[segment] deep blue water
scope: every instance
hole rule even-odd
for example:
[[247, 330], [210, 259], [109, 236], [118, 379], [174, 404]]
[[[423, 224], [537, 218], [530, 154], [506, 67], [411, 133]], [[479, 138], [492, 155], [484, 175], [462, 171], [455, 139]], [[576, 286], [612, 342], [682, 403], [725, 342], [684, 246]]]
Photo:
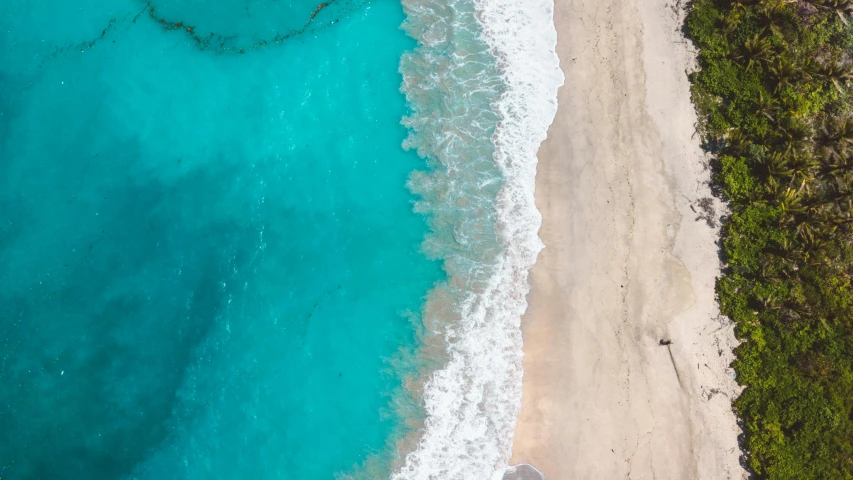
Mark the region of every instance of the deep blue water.
[[420, 254], [426, 221], [414, 211], [405, 179], [424, 162], [400, 147], [406, 133], [399, 120], [407, 113], [398, 71], [401, 54], [415, 44], [399, 28], [404, 13], [396, 0], [338, 1], [318, 10], [317, 0], [185, 0], [144, 3], [138, 0], [11, 0], [0, 3], [0, 475], [4, 479], [331, 479], [373, 457], [381, 472], [393, 454], [393, 441], [406, 431], [391, 405], [403, 379], [397, 365], [417, 344], [417, 317], [424, 295], [442, 277], [441, 266]]

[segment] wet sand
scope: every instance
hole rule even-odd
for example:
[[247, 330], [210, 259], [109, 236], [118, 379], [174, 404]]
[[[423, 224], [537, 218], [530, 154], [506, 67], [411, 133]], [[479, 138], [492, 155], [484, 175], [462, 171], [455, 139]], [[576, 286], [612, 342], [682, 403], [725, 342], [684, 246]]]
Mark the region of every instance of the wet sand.
[[536, 198], [544, 219], [540, 235], [546, 245], [531, 273], [530, 307], [523, 320], [525, 372], [522, 409], [516, 432], [512, 464], [531, 463], [550, 480], [603, 479], [740, 479], [746, 477], [739, 464], [738, 429], [730, 402], [739, 392], [729, 365], [735, 340], [730, 324], [720, 317], [714, 295], [714, 281], [719, 272], [717, 223], [723, 207], [712, 197], [707, 183], [709, 176], [694, 128], [696, 120], [685, 72], [694, 60], [680, 31], [683, 12], [681, 2], [658, 0], [556, 0], [557, 50], [567, 79], [559, 94], [559, 112], [540, 151]]

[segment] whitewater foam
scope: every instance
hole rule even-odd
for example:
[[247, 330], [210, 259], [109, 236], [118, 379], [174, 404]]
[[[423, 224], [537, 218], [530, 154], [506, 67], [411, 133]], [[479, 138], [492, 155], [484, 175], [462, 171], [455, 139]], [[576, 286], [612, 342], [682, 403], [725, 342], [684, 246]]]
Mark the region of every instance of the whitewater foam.
[[411, 175], [410, 188], [422, 198], [415, 209], [428, 215], [431, 231], [424, 243], [425, 252], [442, 259], [450, 280], [432, 291], [424, 309], [424, 321], [431, 337], [429, 344], [441, 344], [443, 362], [420, 387], [426, 418], [417, 440], [392, 476], [392, 480], [467, 480], [500, 477], [509, 460], [521, 397], [522, 363], [521, 316], [527, 308], [528, 273], [543, 245], [537, 234], [542, 219], [534, 204], [536, 154], [557, 111], [556, 91], [564, 80], [555, 51], [556, 41], [552, 0], [403, 0], [408, 19], [403, 27], [420, 45], [402, 58], [403, 90], [414, 113], [403, 120], [412, 132], [404, 144], [429, 160], [430, 170]]

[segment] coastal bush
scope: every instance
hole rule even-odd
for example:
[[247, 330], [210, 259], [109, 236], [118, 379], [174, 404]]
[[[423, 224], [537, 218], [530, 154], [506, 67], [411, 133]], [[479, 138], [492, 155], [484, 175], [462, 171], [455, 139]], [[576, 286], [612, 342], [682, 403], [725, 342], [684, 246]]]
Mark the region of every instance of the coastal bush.
[[853, 479], [853, 216], [853, 97], [849, 82], [853, 76], [853, 0], [693, 0], [684, 27], [698, 49], [699, 69], [690, 75], [692, 97], [700, 117], [699, 130], [716, 166], [713, 181], [732, 211], [722, 226], [722, 254], [726, 265], [716, 285], [722, 313], [733, 320], [740, 343], [733, 366], [744, 390], [733, 406], [744, 425], [744, 458], [758, 479]]
[[721, 172], [721, 177], [717, 181], [727, 186], [727, 194], [734, 200], [740, 202], [745, 202], [749, 200], [752, 193], [756, 191], [757, 182], [751, 174], [750, 167], [746, 162], [746, 158], [739, 156], [735, 157], [727, 155], [720, 156]]

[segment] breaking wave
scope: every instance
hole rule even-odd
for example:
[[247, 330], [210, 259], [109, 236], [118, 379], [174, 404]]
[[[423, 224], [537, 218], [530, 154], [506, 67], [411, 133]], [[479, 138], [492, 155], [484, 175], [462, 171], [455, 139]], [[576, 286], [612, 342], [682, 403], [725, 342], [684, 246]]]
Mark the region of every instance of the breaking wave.
[[521, 397], [522, 365], [521, 316], [527, 308], [528, 273], [543, 245], [537, 234], [542, 219], [533, 201], [538, 150], [557, 111], [557, 89], [564, 82], [557, 55], [552, 0], [402, 0], [407, 16], [404, 28], [419, 44], [401, 59], [402, 88], [413, 113], [402, 121], [411, 131], [404, 145], [428, 160], [429, 170], [411, 175], [409, 186], [420, 197], [415, 210], [426, 214], [432, 230], [424, 242], [424, 251], [442, 260], [449, 279], [430, 293], [422, 314], [427, 333], [423, 356], [440, 360], [415, 388], [425, 411], [424, 423], [405, 444], [392, 480], [466, 480], [500, 478], [509, 460]]

